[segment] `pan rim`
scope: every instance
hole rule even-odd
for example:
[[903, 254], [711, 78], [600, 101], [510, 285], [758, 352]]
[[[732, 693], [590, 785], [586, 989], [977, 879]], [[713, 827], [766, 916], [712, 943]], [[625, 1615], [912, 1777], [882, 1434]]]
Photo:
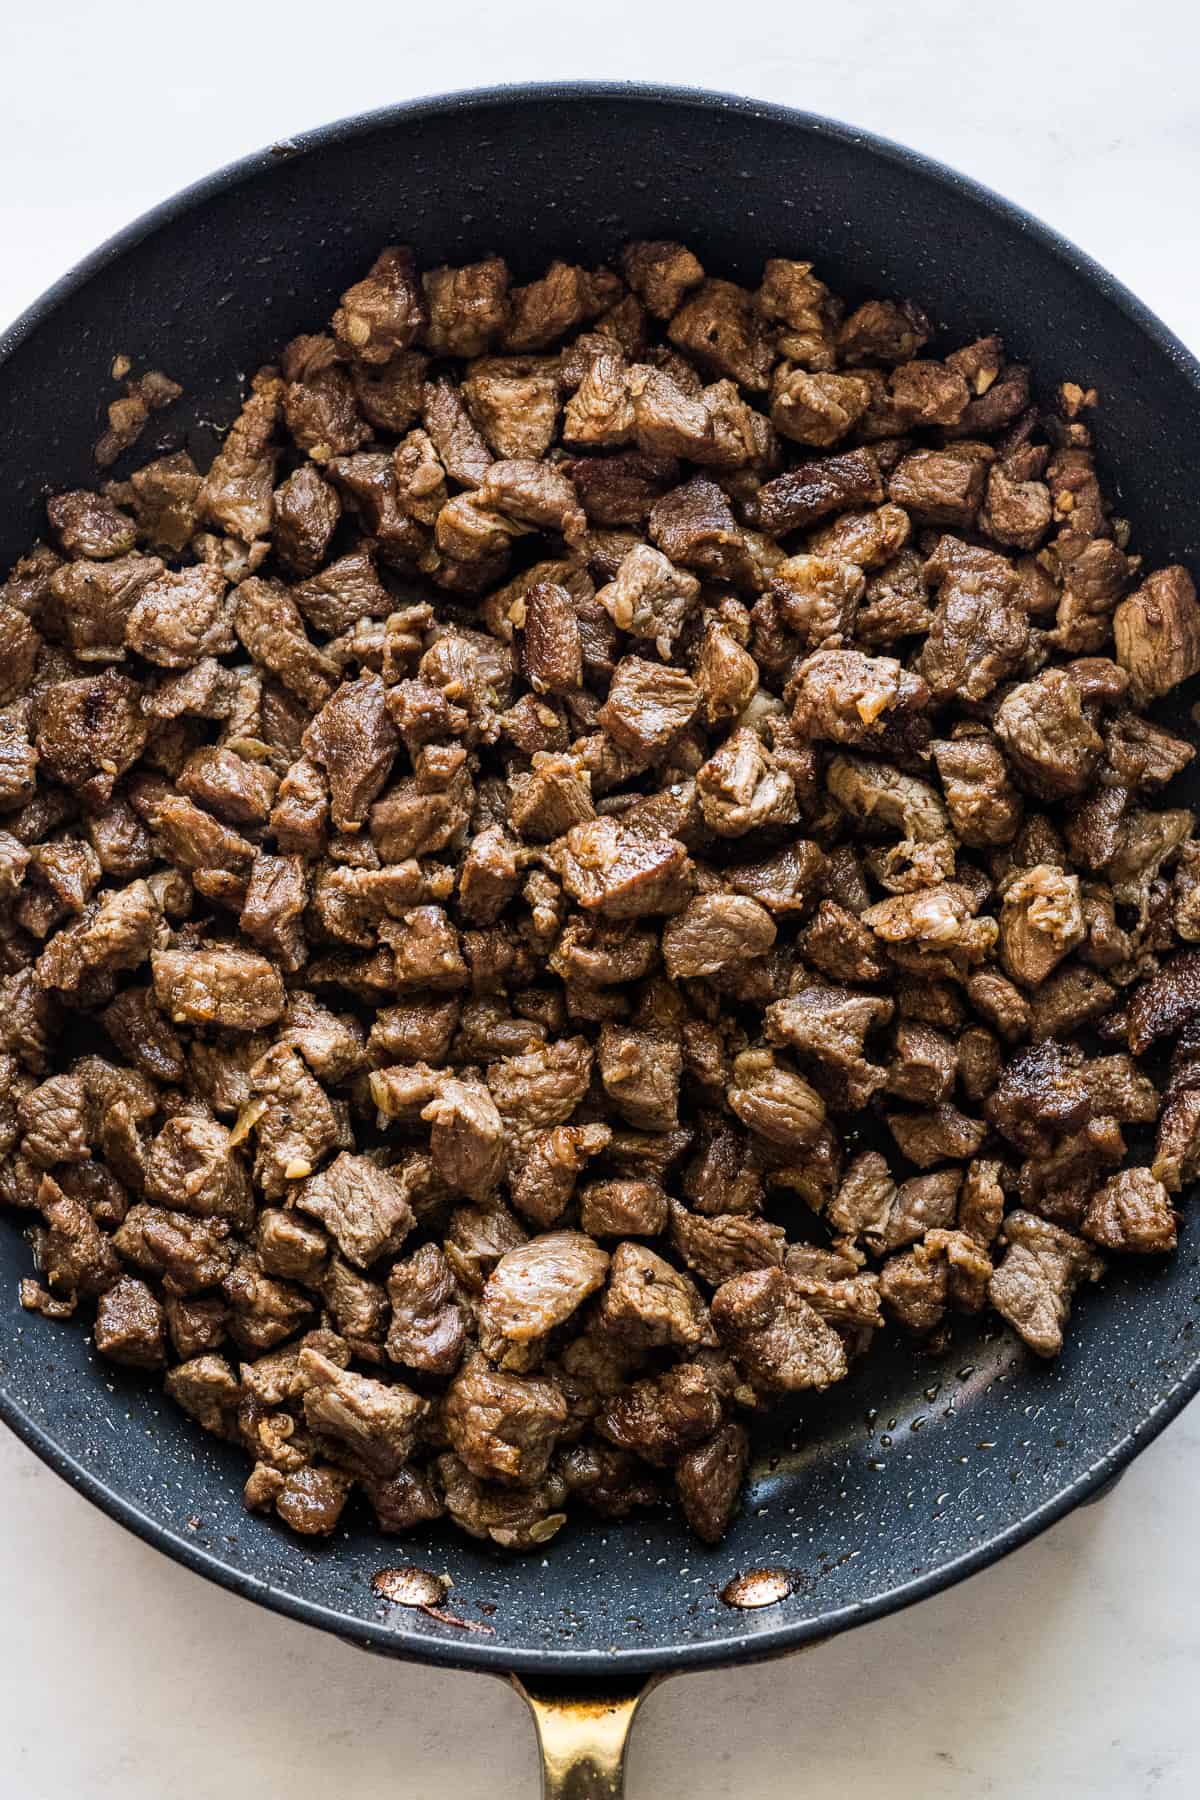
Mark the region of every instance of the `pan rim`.
[[[549, 1676], [570, 1681], [629, 1679], [760, 1660], [802, 1648], [929, 1598], [1008, 1556], [1094, 1495], [1152, 1442], [1200, 1389], [1200, 1350], [1191, 1367], [1128, 1434], [1041, 1506], [968, 1551], [871, 1599], [761, 1629], [751, 1638], [732, 1633], [698, 1642], [606, 1652], [514, 1649], [476, 1637], [459, 1642], [416, 1634], [399, 1625], [351, 1617], [232, 1566], [153, 1519], [74, 1458], [0, 1385], [0, 1419], [48, 1466], [116, 1522], [196, 1574], [291, 1619], [396, 1658], [495, 1675]], [[629, 103], [749, 116], [803, 135], [853, 146], [956, 193], [1008, 228], [1030, 238], [1122, 314], [1164, 355], [1200, 401], [1200, 361], [1126, 285], [1050, 226], [984, 184], [884, 136], [808, 111], [715, 90], [640, 82], [550, 81], [499, 85], [418, 97], [319, 126], [225, 164], [146, 211], [83, 258], [0, 332], [0, 367], [96, 276], [158, 231], [208, 201], [268, 170], [282, 154], [295, 159], [408, 122], [454, 114], [480, 115], [492, 108], [565, 102]]]

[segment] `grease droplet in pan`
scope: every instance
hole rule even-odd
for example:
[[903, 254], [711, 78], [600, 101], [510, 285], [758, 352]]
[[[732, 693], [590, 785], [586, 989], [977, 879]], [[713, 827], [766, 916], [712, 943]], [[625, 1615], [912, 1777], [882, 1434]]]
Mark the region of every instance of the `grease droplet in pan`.
[[778, 1569], [756, 1569], [733, 1578], [721, 1592], [721, 1598], [727, 1605], [741, 1609], [755, 1609], [776, 1604], [789, 1596], [793, 1590], [793, 1578], [787, 1571]]
[[374, 1590], [387, 1600], [400, 1605], [412, 1607], [438, 1606], [445, 1597], [448, 1584], [444, 1578], [412, 1565], [378, 1571], [371, 1580]]

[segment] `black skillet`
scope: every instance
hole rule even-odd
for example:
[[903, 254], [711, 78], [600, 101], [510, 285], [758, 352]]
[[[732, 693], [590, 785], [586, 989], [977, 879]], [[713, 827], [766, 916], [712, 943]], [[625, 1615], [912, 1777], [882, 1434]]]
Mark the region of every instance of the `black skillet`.
[[[553, 86], [466, 94], [399, 106], [281, 143], [202, 182], [134, 224], [57, 285], [0, 340], [0, 568], [39, 534], [45, 493], [96, 479], [91, 460], [115, 352], [167, 371], [186, 386], [164, 429], [205, 455], [235, 411], [240, 380], [293, 334], [328, 316], [339, 293], [386, 241], [409, 240], [425, 265], [501, 251], [524, 278], [557, 254], [594, 263], [629, 237], [676, 235], [693, 244], [710, 270], [754, 283], [767, 253], [810, 257], [839, 294], [912, 296], [960, 343], [992, 328], [1049, 383], [1065, 376], [1099, 389], [1103, 472], [1150, 563], [1184, 559], [1200, 575], [1200, 367], [1167, 330], [1105, 272], [1035, 221], [970, 181], [893, 145], [818, 118], [720, 95], [622, 86]], [[721, 1548], [704, 1551], [670, 1517], [569, 1525], [542, 1555], [521, 1559], [441, 1531], [400, 1550], [358, 1517], [330, 1545], [314, 1548], [240, 1508], [243, 1458], [194, 1427], [149, 1385], [96, 1362], [85, 1334], [19, 1311], [15, 1291], [30, 1259], [17, 1222], [0, 1224], [0, 1415], [41, 1457], [114, 1517], [180, 1561], [238, 1593], [379, 1652], [516, 1678], [533, 1697], [547, 1756], [547, 1794], [619, 1794], [622, 1745], [639, 1688], [656, 1676], [794, 1650], [921, 1598], [999, 1558], [1094, 1494], [1158, 1433], [1200, 1386], [1200, 1289], [1195, 1232], [1186, 1224], [1176, 1258], [1121, 1272], [1079, 1302], [1062, 1359], [1044, 1368], [997, 1329], [966, 1329], [938, 1360], [893, 1340], [865, 1359], [850, 1379], [760, 1435], [746, 1504]], [[452, 1611], [476, 1630], [382, 1603], [371, 1587], [376, 1571], [408, 1558], [453, 1575]], [[759, 1566], [789, 1572], [790, 1596], [763, 1611], [733, 1611], [719, 1596], [729, 1578]]]

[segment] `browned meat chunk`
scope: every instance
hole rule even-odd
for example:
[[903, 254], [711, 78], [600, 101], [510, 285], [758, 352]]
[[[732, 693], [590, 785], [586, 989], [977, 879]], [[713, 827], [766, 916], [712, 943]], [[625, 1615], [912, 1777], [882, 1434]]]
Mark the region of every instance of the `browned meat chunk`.
[[616, 819], [605, 817], [573, 826], [553, 848], [553, 861], [566, 892], [584, 908], [618, 920], [678, 910], [689, 898], [692, 884], [690, 859], [684, 845], [671, 837], [644, 838], [622, 827]]
[[1073, 1293], [1082, 1282], [1097, 1280], [1103, 1271], [1103, 1263], [1080, 1238], [1031, 1214], [1017, 1210], [1004, 1220], [1003, 1234], [1007, 1247], [1005, 1257], [988, 1283], [988, 1299], [1037, 1355], [1054, 1356], [1062, 1349], [1062, 1327], [1069, 1314]]
[[447, 1438], [467, 1468], [481, 1480], [494, 1480], [506, 1484], [532, 1488], [545, 1477], [554, 1447], [568, 1424], [568, 1406], [559, 1385], [548, 1377], [521, 1375], [491, 1368], [478, 1354], [467, 1361], [452, 1382], [443, 1404], [442, 1419]]
[[1079, 878], [1046, 863], [1023, 871], [1005, 890], [1000, 917], [1000, 955], [1008, 975], [1026, 987], [1041, 983], [1070, 951], [1083, 941], [1086, 929], [1080, 901]]
[[696, 784], [705, 823], [721, 837], [739, 837], [766, 824], [792, 824], [798, 816], [793, 779], [764, 746], [754, 731], [744, 727], [732, 733], [709, 760], [697, 771]]
[[629, 243], [622, 252], [621, 268], [630, 286], [655, 318], [667, 321], [676, 313], [686, 295], [699, 286], [704, 279], [703, 267], [693, 253], [681, 244], [660, 240]]
[[662, 941], [664, 963], [671, 980], [709, 976], [765, 954], [777, 938], [775, 924], [765, 907], [749, 897], [725, 894], [699, 895], [665, 925]]
[[1132, 1168], [1113, 1176], [1098, 1189], [1089, 1202], [1081, 1224], [1082, 1236], [1110, 1251], [1152, 1254], [1169, 1252], [1177, 1246], [1177, 1216], [1172, 1209], [1166, 1187], [1146, 1168]]
[[707, 278], [673, 315], [668, 332], [671, 342], [717, 376], [724, 376], [755, 392], [767, 388], [773, 357], [769, 336], [752, 294], [730, 282]]
[[545, 1233], [502, 1255], [485, 1283], [480, 1310], [480, 1328], [486, 1335], [518, 1344], [540, 1339], [568, 1319], [590, 1294], [604, 1284], [610, 1258], [587, 1235], [573, 1230]]
[[759, 490], [754, 505], [754, 522], [769, 535], [780, 536], [798, 530], [807, 530], [829, 515], [884, 500], [884, 490], [874, 452], [861, 448], [802, 463], [766, 482]]
[[102, 1295], [98, 1303], [95, 1327], [95, 1347], [108, 1359], [138, 1368], [156, 1369], [166, 1364], [166, 1334], [163, 1308], [147, 1284], [137, 1278], [123, 1277]]
[[632, 1242], [619, 1243], [612, 1255], [608, 1282], [598, 1314], [604, 1330], [632, 1350], [676, 1346], [690, 1351], [711, 1339], [707, 1311], [695, 1285], [652, 1251]]
[[707, 1544], [719, 1543], [729, 1524], [735, 1510], [750, 1452], [750, 1439], [745, 1427], [735, 1422], [729, 1422], [720, 1428], [710, 1439], [683, 1454], [676, 1465], [675, 1480], [681, 1507], [692, 1530]]
[[295, 1204], [324, 1224], [346, 1258], [364, 1269], [383, 1255], [396, 1253], [415, 1223], [413, 1214], [401, 1184], [387, 1171], [365, 1157], [342, 1153], [325, 1170], [307, 1179], [295, 1194]]
[[825, 1388], [846, 1373], [846, 1357], [842, 1341], [803, 1296], [798, 1278], [778, 1268], [764, 1268], [739, 1274], [718, 1288], [712, 1303], [713, 1323], [722, 1343], [753, 1385], [771, 1391], [794, 1391]]
[[390, 246], [381, 253], [366, 276], [342, 294], [341, 304], [333, 319], [333, 330], [340, 344], [351, 357], [367, 365], [384, 365], [399, 351], [408, 350], [426, 324], [428, 316], [412, 252], [405, 246]]
[[1117, 660], [1130, 675], [1130, 694], [1135, 705], [1142, 706], [1200, 671], [1200, 613], [1191, 576], [1179, 565], [1152, 574], [1143, 585], [1117, 608], [1112, 621]]
[[893, 658], [870, 658], [855, 650], [820, 649], [799, 665], [791, 685], [794, 724], [801, 738], [827, 739], [836, 743], [855, 745], [878, 739], [893, 722], [922, 709], [929, 700], [928, 687], [920, 677], [911, 675]]
[[157, 951], [150, 957], [156, 1002], [173, 1023], [206, 1024], [241, 1031], [254, 1031], [274, 1022], [284, 1011], [284, 989], [277, 971], [265, 959], [242, 950], [214, 949]]

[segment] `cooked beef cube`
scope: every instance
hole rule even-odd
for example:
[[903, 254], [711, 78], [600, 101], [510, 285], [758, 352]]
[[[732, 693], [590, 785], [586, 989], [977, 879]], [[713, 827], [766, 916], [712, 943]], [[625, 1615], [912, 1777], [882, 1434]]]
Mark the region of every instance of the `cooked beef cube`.
[[1002, 679], [1020, 670], [1029, 642], [1028, 622], [1022, 604], [1021, 583], [1014, 569], [1004, 558], [979, 550], [971, 550], [944, 539], [926, 569], [940, 581], [938, 600], [918, 665], [936, 702], [943, 703], [957, 696], [976, 701], [990, 693]]
[[146, 743], [147, 729], [140, 712], [138, 687], [126, 677], [108, 669], [101, 675], [79, 680], [57, 682], [40, 695], [37, 705], [36, 747], [43, 771], [72, 791], [86, 806], [101, 806], [110, 799], [117, 779], [138, 759]]
[[668, 1215], [667, 1195], [655, 1181], [636, 1179], [609, 1179], [589, 1183], [580, 1191], [580, 1222], [582, 1229], [592, 1237], [612, 1237], [620, 1239], [657, 1236], [665, 1229]]
[[522, 642], [522, 670], [536, 693], [568, 693], [581, 686], [583, 678], [583, 654], [579, 623], [574, 604], [568, 592], [555, 583], [544, 582], [533, 585], [525, 597], [524, 632]]
[[800, 664], [789, 687], [793, 702], [793, 718], [799, 736], [853, 745], [879, 739], [892, 723], [926, 706], [929, 696], [924, 680], [910, 674], [893, 658], [869, 658], [854, 650], [825, 649], [815, 652]]
[[415, 1222], [402, 1186], [390, 1174], [368, 1158], [343, 1152], [325, 1170], [309, 1177], [295, 1193], [294, 1204], [321, 1221], [347, 1259], [363, 1269], [385, 1254], [396, 1254]]
[[223, 575], [208, 566], [163, 572], [143, 584], [125, 620], [124, 642], [142, 658], [170, 669], [189, 668], [205, 657], [228, 654], [236, 647], [230, 609], [225, 597], [227, 584]]
[[514, 831], [523, 839], [536, 842], [549, 842], [561, 837], [574, 827], [594, 818], [589, 775], [577, 756], [537, 751], [532, 757], [529, 772], [512, 776], [509, 819]]
[[1200, 671], [1200, 613], [1193, 583], [1186, 570], [1177, 565], [1151, 574], [1143, 585], [1117, 608], [1112, 621], [1117, 660], [1130, 675], [1130, 694], [1134, 704], [1141, 707]]
[[229, 1273], [235, 1256], [227, 1220], [203, 1218], [135, 1202], [113, 1236], [112, 1244], [124, 1262], [159, 1278], [168, 1294], [184, 1298], [220, 1285]]
[[307, 706], [314, 709], [321, 707], [331, 694], [337, 679], [337, 668], [330, 657], [310, 642], [294, 599], [281, 583], [251, 577], [237, 588], [234, 623], [237, 635], [253, 660], [272, 673]]
[[410, 348], [427, 323], [427, 311], [411, 250], [403, 246], [390, 246], [381, 253], [366, 276], [342, 294], [341, 304], [332, 321], [336, 338], [350, 357], [369, 365], [386, 364], [395, 353]]
[[692, 884], [690, 860], [684, 845], [671, 837], [645, 839], [624, 828], [617, 820], [605, 817], [573, 826], [552, 850], [555, 866], [566, 891], [586, 910], [595, 910], [610, 918], [628, 918], [678, 910], [688, 899]]
[[1080, 903], [1079, 878], [1047, 864], [1040, 864], [1021, 873], [1005, 890], [1000, 917], [1000, 952], [1005, 971], [1024, 986], [1037, 986], [1085, 936], [1085, 925]]
[[425, 332], [425, 342], [434, 355], [472, 358], [483, 354], [508, 325], [510, 314], [508, 294], [511, 276], [502, 258], [494, 257], [459, 268], [444, 267], [427, 272], [422, 279], [429, 317]]
[[155, 951], [150, 959], [157, 1003], [172, 1023], [207, 1024], [242, 1031], [254, 1031], [277, 1020], [284, 1009], [284, 990], [277, 970], [263, 958], [237, 948]]
[[708, 976], [766, 953], [775, 941], [776, 929], [768, 911], [754, 899], [737, 895], [715, 894], [696, 896], [682, 912], [669, 921], [663, 932], [663, 958], [671, 980]]
[[505, 1163], [505, 1125], [486, 1086], [481, 1081], [446, 1078], [439, 1083], [436, 1094], [423, 1109], [420, 1117], [431, 1124], [430, 1150], [435, 1168], [448, 1187], [480, 1201], [496, 1186]]
[[1105, 724], [1106, 763], [1117, 783], [1134, 791], [1157, 788], [1166, 784], [1192, 761], [1196, 753], [1195, 747], [1165, 730], [1158, 724], [1127, 710], [1120, 710]]
[[480, 1309], [480, 1329], [485, 1335], [519, 1345], [541, 1339], [571, 1316], [589, 1295], [604, 1284], [610, 1258], [589, 1237], [575, 1230], [545, 1233], [501, 1256], [485, 1283]]
[[324, 559], [341, 514], [341, 504], [336, 490], [312, 463], [304, 463], [274, 491], [272, 506], [272, 539], [277, 553], [290, 572], [297, 577], [311, 576], [318, 570]]
[[736, 1057], [727, 1097], [730, 1108], [752, 1133], [785, 1151], [804, 1149], [815, 1143], [825, 1122], [825, 1105], [810, 1084], [794, 1071], [777, 1063], [773, 1052], [748, 1049]]
[[995, 716], [995, 729], [1020, 779], [1037, 797], [1052, 800], [1080, 795], [1086, 790], [1097, 770], [1104, 744], [1085, 710], [1079, 684], [1068, 670], [1051, 669], [1010, 691]]
[[809, 1388], [822, 1389], [846, 1374], [846, 1358], [841, 1339], [802, 1295], [798, 1278], [772, 1266], [742, 1273], [718, 1287], [712, 1303], [713, 1323], [722, 1343], [753, 1385], [769, 1391], [792, 1392]]
[[957, 1042], [957, 1075], [967, 1099], [977, 1105], [991, 1092], [999, 1078], [1003, 1067], [1003, 1053], [998, 1038], [983, 1026], [972, 1026], [962, 1033]]
[[114, 974], [138, 967], [149, 956], [161, 919], [148, 884], [138, 881], [118, 891], [105, 894], [79, 920], [63, 928], [50, 941], [36, 964], [36, 978], [43, 988], [60, 990], [69, 995], [107, 1000], [112, 996]]
[[47, 503], [47, 516], [60, 548], [68, 556], [104, 559], [124, 555], [133, 549], [136, 539], [136, 528], [132, 519], [109, 500], [89, 490], [75, 490], [51, 498]]
[[394, 609], [395, 601], [383, 585], [369, 551], [360, 548], [337, 559], [299, 583], [292, 591], [297, 606], [313, 629], [330, 636], [351, 632], [359, 620], [383, 618]]
[[114, 1244], [100, 1229], [85, 1202], [67, 1193], [50, 1175], [44, 1175], [36, 1191], [36, 1205], [43, 1218], [45, 1228], [34, 1232], [35, 1257], [39, 1272], [45, 1276], [52, 1295], [72, 1301], [81, 1296], [100, 1296], [116, 1283], [122, 1272]]
[[387, 1383], [345, 1370], [315, 1350], [305, 1349], [300, 1352], [300, 1366], [306, 1382], [303, 1398], [304, 1420], [332, 1455], [347, 1459], [352, 1467], [384, 1479], [394, 1476], [409, 1460], [415, 1446], [417, 1430], [430, 1405], [397, 1380]]
[[544, 277], [511, 292], [511, 318], [503, 339], [504, 349], [519, 352], [546, 349], [596, 310], [592, 280], [581, 267], [555, 259]]
[[808, 529], [831, 514], [882, 501], [885, 496], [875, 456], [870, 450], [858, 449], [802, 463], [765, 483], [759, 490], [754, 503], [754, 524], [769, 534], [778, 537], [797, 530]]
[[931, 1027], [915, 1022], [901, 1021], [896, 1034], [893, 1059], [889, 1068], [885, 1085], [888, 1093], [923, 1106], [931, 1106], [946, 1098], [952, 1089], [956, 1071], [955, 1047], [948, 1038]]
[[464, 1312], [458, 1301], [452, 1272], [441, 1250], [434, 1244], [425, 1244], [406, 1260], [395, 1263], [387, 1283], [392, 1316], [387, 1339], [387, 1354], [392, 1361], [429, 1375], [442, 1376], [453, 1374], [461, 1359], [466, 1339]]
[[577, 1177], [589, 1159], [606, 1149], [611, 1137], [610, 1129], [597, 1123], [578, 1126], [560, 1125], [523, 1135], [521, 1159], [510, 1170], [510, 1186], [513, 1203], [527, 1218], [544, 1227], [552, 1226], [561, 1216], [571, 1199]]
[[967, 985], [968, 996], [975, 1009], [1006, 1043], [1014, 1043], [1030, 1033], [1032, 1013], [1029, 1003], [1016, 987], [1000, 973], [989, 969], [978, 971], [969, 978]]
[[283, 383], [279, 378], [259, 377], [237, 420], [233, 423], [204, 480], [197, 499], [199, 515], [246, 546], [269, 533], [277, 452], [272, 446], [282, 399]]
[[866, 1061], [864, 1041], [868, 1033], [890, 1020], [893, 1009], [890, 1000], [858, 994], [848, 989], [813, 985], [767, 1007], [764, 1016], [767, 1039], [772, 1043], [791, 1046], [819, 1070], [822, 1080], [839, 1104], [860, 1107], [885, 1083], [887, 1071]]
[[597, 716], [597, 722], [620, 744], [645, 760], [665, 750], [692, 721], [700, 705], [700, 694], [693, 681], [681, 671], [631, 655], [619, 663], [613, 677], [607, 700]]
[[793, 824], [798, 816], [793, 779], [750, 728], [743, 727], [733, 732], [697, 772], [696, 783], [705, 823], [721, 837], [739, 837], [766, 824]]
[[630, 286], [655, 318], [668, 321], [678, 310], [686, 295], [699, 286], [704, 279], [704, 270], [696, 257], [683, 245], [669, 240], [631, 242], [622, 251], [621, 268]]
[[716, 1370], [698, 1361], [679, 1363], [661, 1375], [636, 1382], [603, 1406], [596, 1422], [598, 1431], [613, 1443], [658, 1467], [672, 1467], [688, 1447], [707, 1439], [721, 1426], [726, 1395]]
[[1010, 843], [1021, 825], [1022, 803], [1013, 785], [1003, 755], [993, 740], [986, 733], [933, 742], [932, 748], [953, 828], [964, 844], [974, 848]]
[[1062, 1349], [1062, 1327], [1068, 1317], [1074, 1290], [1084, 1281], [1096, 1281], [1103, 1272], [1103, 1263], [1080, 1238], [1026, 1212], [1016, 1211], [1004, 1220], [1003, 1234], [1008, 1247], [1003, 1260], [988, 1284], [988, 1299], [1037, 1355], [1054, 1356]]
[[[433, 428], [428, 393], [426, 427], [434, 438], [449, 473], [469, 487], [478, 486], [491, 459], [488, 446], [501, 458], [543, 457], [554, 439], [560, 404], [553, 358], [484, 357], [474, 363], [464, 379], [462, 392], [471, 411], [451, 438], [457, 470], [447, 455], [448, 422], [442, 425], [441, 434]], [[443, 399], [438, 411], [450, 412]]]
[[897, 1191], [885, 1159], [877, 1152], [864, 1152], [855, 1158], [846, 1170], [836, 1194], [827, 1211], [828, 1222], [841, 1234], [852, 1239], [864, 1232], [882, 1234], [886, 1229]]
[[824, 373], [808, 373], [803, 368], [777, 365], [771, 391], [771, 420], [782, 435], [804, 445], [827, 448], [846, 436], [862, 417], [870, 404], [871, 390], [867, 382], [853, 376]]
[[[62, 565], [50, 578], [50, 591], [61, 614], [66, 641], [78, 662], [101, 663], [124, 660], [127, 623], [141, 593], [164, 571], [160, 559], [133, 554], [107, 562], [82, 560]], [[6, 703], [29, 686], [42, 640], [24, 615], [13, 608], [0, 604], [0, 647], [4, 655], [4, 674], [0, 678], [0, 698]]]
[[735, 1422], [728, 1422], [704, 1443], [684, 1452], [676, 1465], [675, 1482], [680, 1504], [690, 1527], [704, 1542], [713, 1545], [720, 1542], [734, 1513], [750, 1453], [750, 1439], [745, 1427]]
[[941, 1161], [965, 1159], [978, 1151], [986, 1135], [986, 1125], [966, 1117], [950, 1104], [943, 1101], [928, 1111], [908, 1114], [890, 1113], [886, 1115], [887, 1123], [899, 1147], [908, 1160], [925, 1169]]
[[887, 479], [887, 497], [923, 522], [970, 527], [974, 521], [984, 497], [987, 464], [955, 447], [944, 450], [917, 450], [903, 457]]
[[1122, 1170], [1098, 1189], [1089, 1202], [1081, 1224], [1082, 1236], [1111, 1251], [1156, 1254], [1174, 1250], [1177, 1240], [1177, 1216], [1171, 1206], [1166, 1188], [1145, 1167]]
[[678, 1124], [678, 1098], [683, 1059], [679, 1037], [659, 1030], [634, 1030], [621, 1025], [607, 1024], [601, 1027], [598, 1049], [598, 1065], [601, 1082], [616, 1111], [632, 1126], [652, 1130], [667, 1130]]
[[102, 1021], [113, 1044], [131, 1064], [152, 1079], [171, 1084], [181, 1083], [185, 1077], [186, 1063], [180, 1039], [159, 1011], [150, 988], [130, 987], [117, 996], [103, 1012]]
[[736, 1214], [702, 1216], [690, 1213], [676, 1201], [670, 1201], [670, 1232], [672, 1245], [691, 1273], [714, 1289], [744, 1271], [782, 1265], [786, 1240], [782, 1228], [762, 1220]]
[[338, 1139], [337, 1119], [327, 1095], [289, 1045], [276, 1043], [250, 1068], [251, 1115], [258, 1142], [254, 1176], [268, 1199], [280, 1199], [289, 1191], [288, 1184], [308, 1177]]
[[907, 950], [918, 968], [923, 962], [937, 970], [944, 959], [950, 973], [958, 973], [963, 967], [982, 962], [995, 944], [998, 933], [994, 919], [973, 917], [968, 894], [957, 884], [942, 883], [907, 894], [900, 894], [867, 908], [861, 919], [904, 967], [904, 954]]
[[385, 702], [384, 683], [376, 676], [364, 676], [339, 688], [311, 722], [303, 738], [303, 751], [325, 770], [330, 789], [332, 820], [337, 830], [357, 829], [365, 820], [370, 806], [386, 783], [398, 745], [398, 735]]
[[442, 1420], [450, 1444], [469, 1470], [479, 1478], [529, 1488], [544, 1478], [552, 1452], [567, 1423], [567, 1404], [559, 1385], [548, 1377], [521, 1375], [491, 1368], [483, 1357], [476, 1355], [464, 1364], [450, 1385], [443, 1405]]
[[767, 328], [751, 293], [726, 280], [706, 279], [674, 312], [667, 332], [671, 342], [716, 375], [726, 377], [753, 391], [766, 390], [774, 357]]
[[603, 1328], [622, 1344], [638, 1350], [675, 1345], [689, 1351], [712, 1340], [707, 1310], [694, 1283], [646, 1247], [628, 1241], [618, 1244], [612, 1255], [608, 1281], [597, 1316]]
[[651, 510], [648, 529], [654, 544], [673, 564], [698, 571], [702, 578], [729, 582], [738, 587], [755, 591], [762, 585], [743, 536], [735, 522], [724, 492], [708, 478], [697, 477], [661, 497]]
[[1008, 1063], [985, 1108], [990, 1121], [1014, 1143], [1034, 1154], [1043, 1145], [1045, 1131], [1072, 1131], [1085, 1123], [1093, 1107], [1088, 1084], [1079, 1066], [1080, 1057], [1049, 1040], [1021, 1051]]
[[165, 1323], [163, 1308], [147, 1284], [135, 1278], [122, 1277], [99, 1298], [95, 1326], [95, 1344], [101, 1354], [112, 1360], [134, 1367], [149, 1369], [162, 1368], [166, 1362]]
[[230, 1133], [214, 1120], [182, 1114], [168, 1120], [148, 1149], [143, 1182], [147, 1199], [201, 1217], [224, 1217], [240, 1229], [247, 1229], [253, 1217], [253, 1202], [246, 1170], [231, 1143]]

